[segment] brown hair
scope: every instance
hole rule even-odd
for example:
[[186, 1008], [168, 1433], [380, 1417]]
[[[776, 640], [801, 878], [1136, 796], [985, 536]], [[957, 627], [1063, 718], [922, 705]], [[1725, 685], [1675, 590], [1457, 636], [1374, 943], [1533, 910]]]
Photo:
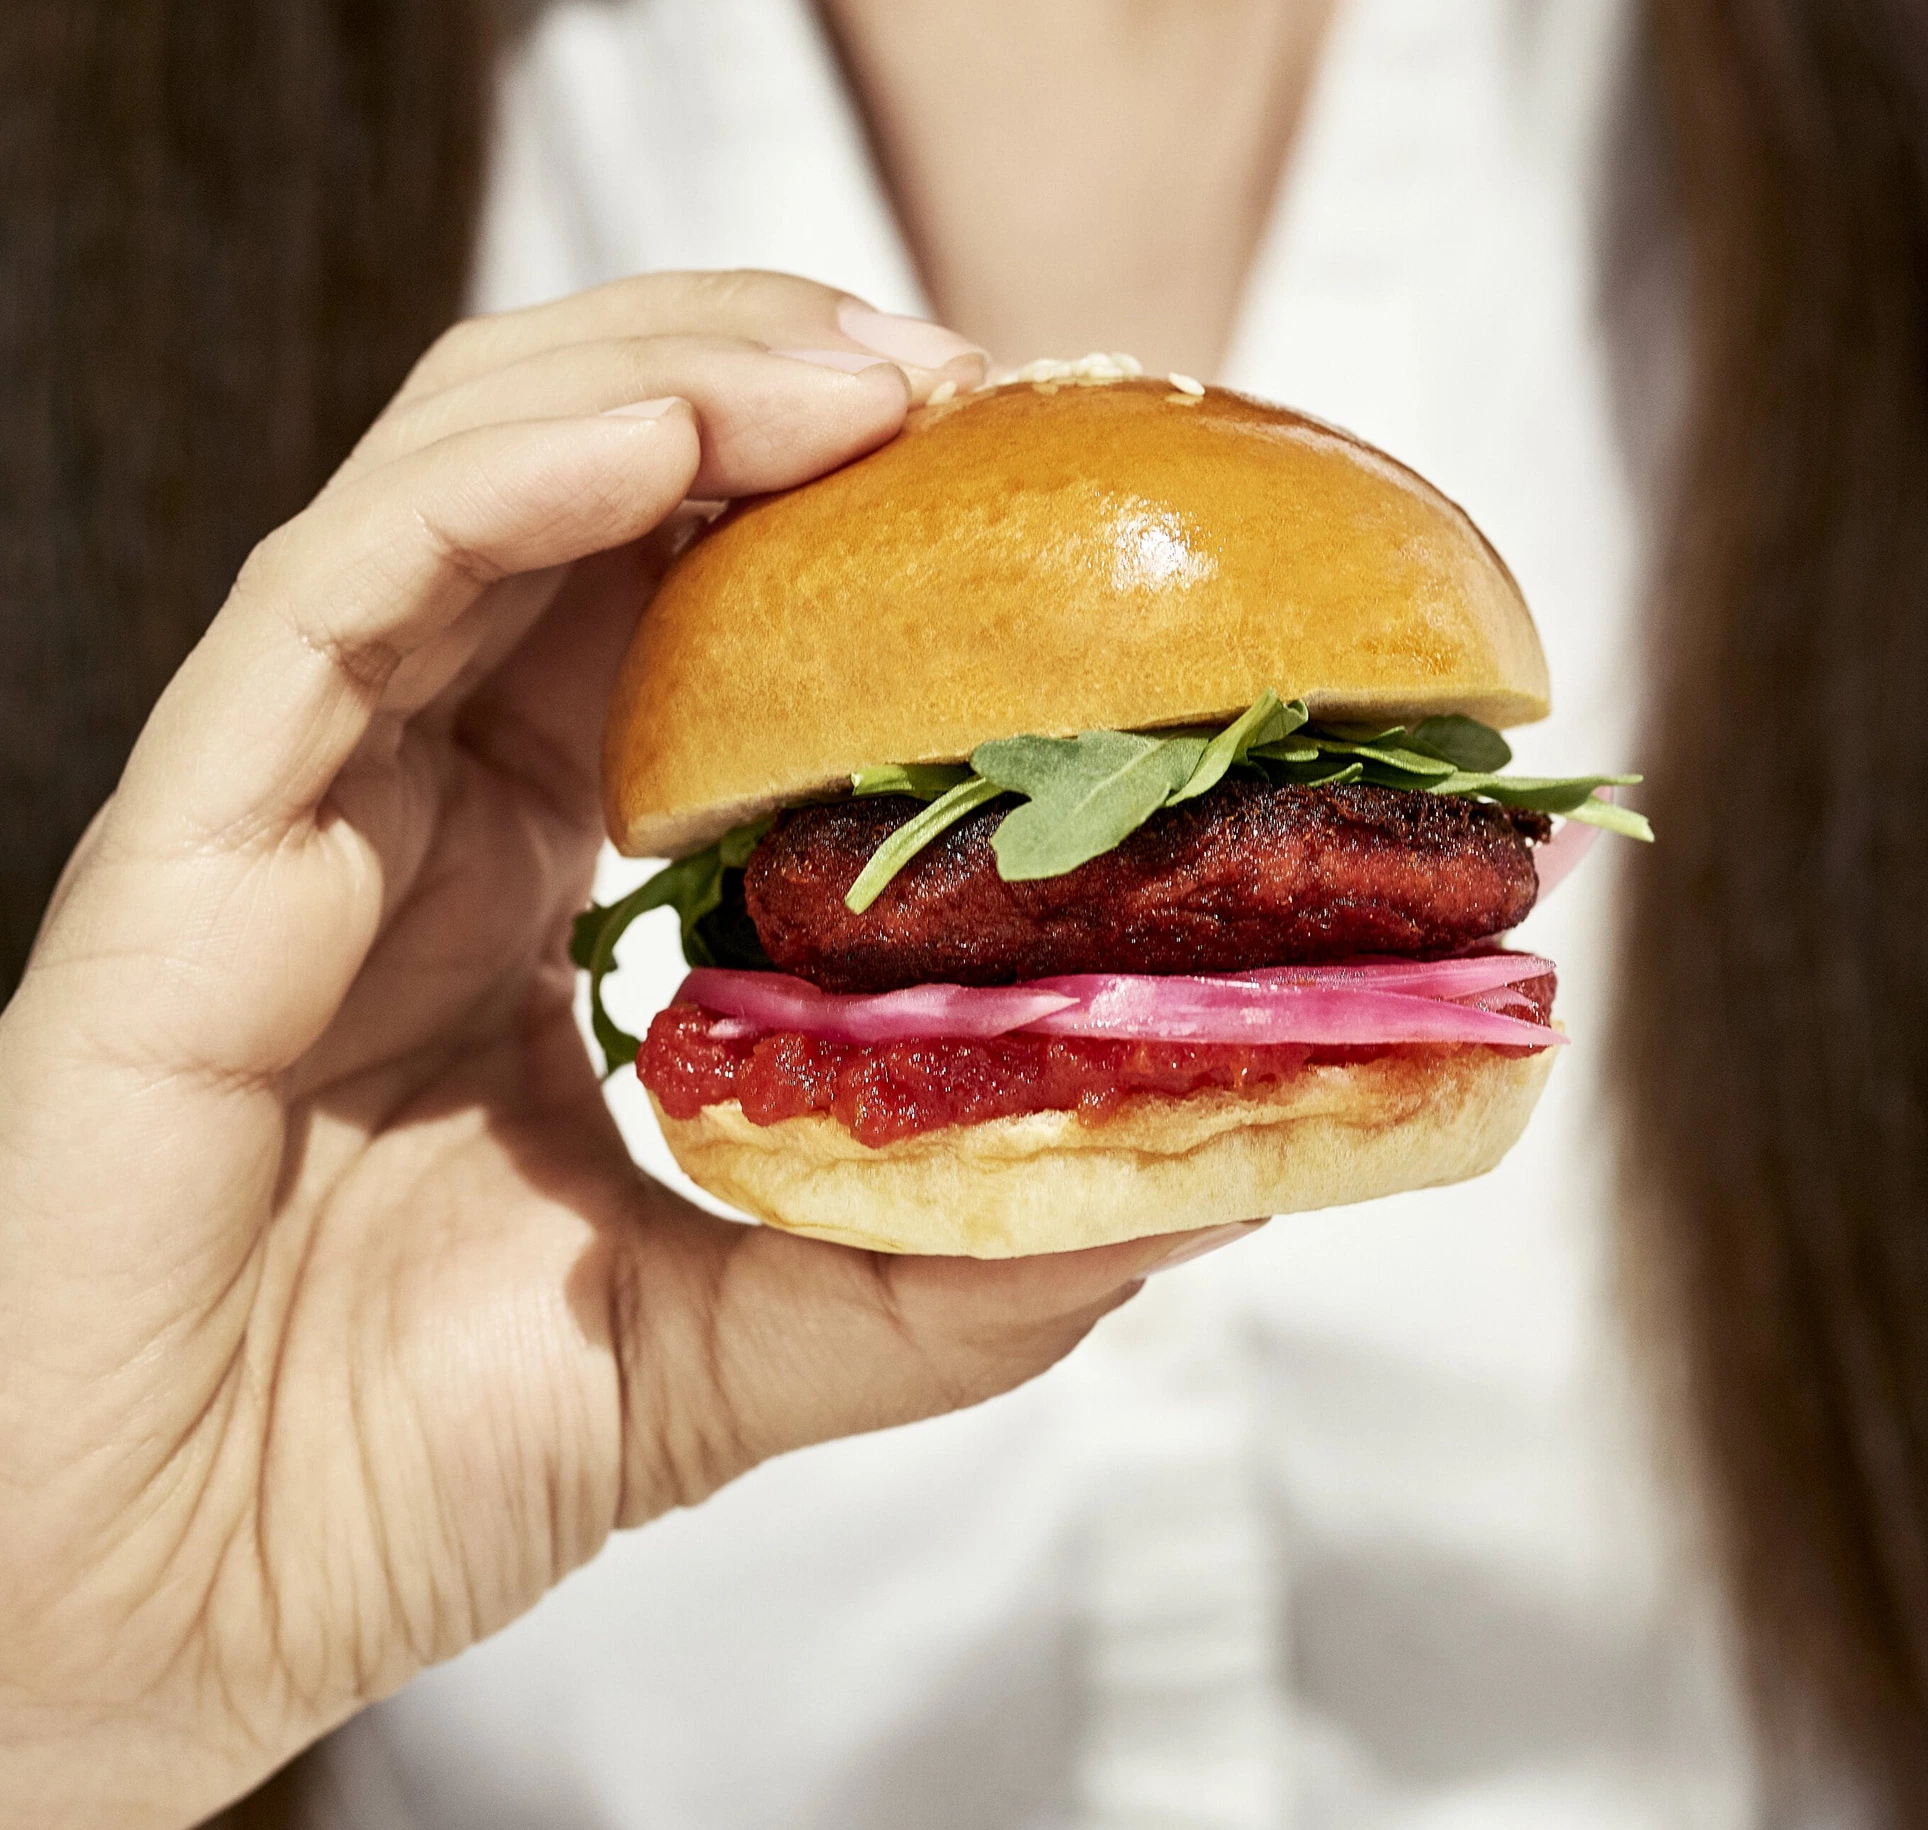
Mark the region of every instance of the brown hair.
[[1664, 120], [1692, 269], [1694, 412], [1683, 460], [1683, 508], [1658, 606], [1647, 804], [1663, 839], [1636, 871], [1627, 938], [1622, 1032], [1631, 1239], [1663, 1338], [1677, 1343], [1773, 1757], [1821, 1736], [1889, 1800], [1895, 1822], [1928, 1825], [1928, 903], [1928, 753], [1917, 720], [1928, 697], [1928, 13], [1910, 0], [1651, 0]]
[[483, 166], [492, 34], [479, 0], [5, 0], [0, 26], [0, 668], [0, 997], [11, 989], [60, 865], [114, 781], [148, 708], [218, 605], [251, 544], [308, 500], [463, 299]]
[[[1928, 1825], [1928, 966], [1923, 834], [1928, 752], [1913, 721], [1928, 689], [1928, 19], [1910, 0], [1647, 0], [1668, 150], [1691, 260], [1696, 398], [1684, 454], [1683, 506], [1661, 602], [1648, 803], [1664, 836], [1633, 882], [1622, 1037], [1637, 1248], [1682, 1357], [1769, 1718], [1822, 1724], [1906, 1823]], [[9, 276], [0, 300], [0, 805], [0, 974], [16, 969], [58, 864], [112, 779], [150, 700], [212, 611], [248, 544], [305, 500], [461, 298], [478, 196], [491, 26], [480, 0], [11, 0], [0, 12], [0, 234]]]

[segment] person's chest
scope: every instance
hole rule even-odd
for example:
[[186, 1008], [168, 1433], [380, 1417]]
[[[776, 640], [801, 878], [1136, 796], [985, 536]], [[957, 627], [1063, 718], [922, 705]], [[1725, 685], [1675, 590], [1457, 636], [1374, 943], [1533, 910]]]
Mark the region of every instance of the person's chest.
[[919, 0], [822, 0], [818, 10], [837, 49], [906, 239], [938, 316], [1013, 364], [1043, 352], [1130, 351], [1154, 372], [1218, 373], [1256, 246], [1270, 216], [1334, 0]]

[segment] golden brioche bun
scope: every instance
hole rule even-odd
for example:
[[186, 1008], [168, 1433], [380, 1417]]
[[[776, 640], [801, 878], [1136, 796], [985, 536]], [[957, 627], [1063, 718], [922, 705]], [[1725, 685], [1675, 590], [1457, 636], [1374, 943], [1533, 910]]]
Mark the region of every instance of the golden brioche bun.
[[1051, 1111], [934, 1131], [875, 1148], [862, 1145], [828, 1115], [810, 1115], [759, 1128], [732, 1101], [681, 1121], [656, 1112], [675, 1159], [700, 1186], [771, 1225], [839, 1243], [890, 1252], [1006, 1257], [1091, 1247], [1137, 1237], [1352, 1202], [1481, 1175], [1496, 1165], [1524, 1128], [1552, 1065], [1552, 1049], [1520, 1057], [1477, 1047], [1434, 1059], [1391, 1056], [1355, 1065], [1316, 1067], [1254, 1095], [1209, 1091], [1178, 1099], [1135, 1097], [1099, 1123]]
[[604, 780], [609, 831], [630, 854], [681, 856], [754, 814], [838, 784], [867, 765], [960, 760], [985, 739], [1227, 720], [1269, 686], [1326, 716], [1402, 720], [1455, 710], [1503, 727], [1545, 716], [1549, 689], [1541, 647], [1512, 576], [1464, 513], [1414, 473], [1347, 434], [1301, 415], [1215, 388], [1196, 400], [1156, 380], [1010, 384], [916, 412], [893, 442], [817, 482], [731, 508], [674, 564], [643, 616], [622, 670], [606, 732]]

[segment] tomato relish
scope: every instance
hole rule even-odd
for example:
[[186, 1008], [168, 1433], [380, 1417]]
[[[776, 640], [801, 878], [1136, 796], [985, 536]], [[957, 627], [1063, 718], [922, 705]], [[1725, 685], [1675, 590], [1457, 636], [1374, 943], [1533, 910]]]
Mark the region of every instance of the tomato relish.
[[[876, 1146], [937, 1128], [1041, 1111], [1071, 1111], [1100, 1120], [1128, 1098], [1145, 1095], [1179, 1098], [1204, 1090], [1253, 1091], [1316, 1066], [1350, 1064], [1388, 1056], [1429, 1059], [1476, 1045], [1434, 1043], [1344, 1047], [1297, 1044], [1251, 1045], [1013, 1035], [987, 1039], [936, 1038], [863, 1045], [786, 1032], [739, 1036], [739, 1026], [693, 1003], [677, 1002], [656, 1014], [636, 1063], [643, 1082], [671, 1118], [692, 1119], [704, 1107], [736, 1100], [750, 1121], [766, 1126], [811, 1113], [828, 1113], [865, 1145]], [[1547, 1023], [1555, 984], [1550, 976], [1515, 988], [1506, 1014]]]

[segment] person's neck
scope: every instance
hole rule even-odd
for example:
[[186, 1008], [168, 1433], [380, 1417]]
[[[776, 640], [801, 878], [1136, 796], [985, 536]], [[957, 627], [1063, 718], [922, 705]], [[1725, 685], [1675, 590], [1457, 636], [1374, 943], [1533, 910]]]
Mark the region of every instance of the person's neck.
[[1009, 363], [1100, 348], [1133, 352], [1153, 368], [1212, 374], [1225, 355], [1246, 276], [1298, 124], [1332, 0], [819, 0], [867, 119], [885, 179], [937, 314]]

